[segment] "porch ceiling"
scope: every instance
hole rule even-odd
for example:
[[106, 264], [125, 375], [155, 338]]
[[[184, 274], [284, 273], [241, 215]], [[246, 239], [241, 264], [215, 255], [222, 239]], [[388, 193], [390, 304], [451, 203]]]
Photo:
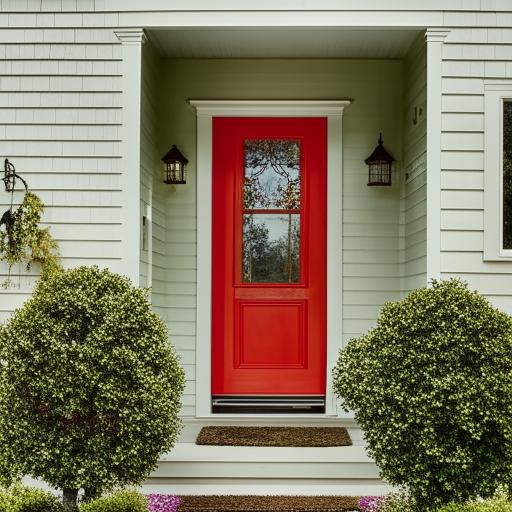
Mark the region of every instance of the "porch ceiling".
[[301, 28], [226, 28], [202, 29], [154, 29], [149, 31], [149, 36], [164, 57], [173, 58], [361, 58], [394, 59], [403, 58], [420, 31], [416, 29], [379, 29]]

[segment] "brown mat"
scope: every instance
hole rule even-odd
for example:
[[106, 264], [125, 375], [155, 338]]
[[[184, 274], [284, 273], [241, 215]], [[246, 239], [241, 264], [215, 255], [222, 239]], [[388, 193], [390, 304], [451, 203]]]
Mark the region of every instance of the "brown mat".
[[179, 512], [217, 512], [232, 511], [255, 512], [263, 511], [282, 512], [307, 512], [311, 511], [338, 512], [358, 510], [358, 498], [347, 496], [228, 496], [218, 496], [182, 496]]
[[202, 428], [196, 440], [197, 445], [242, 446], [262, 446], [285, 447], [317, 447], [350, 446], [352, 442], [346, 428], [342, 427], [246, 427], [224, 426], [208, 426]]

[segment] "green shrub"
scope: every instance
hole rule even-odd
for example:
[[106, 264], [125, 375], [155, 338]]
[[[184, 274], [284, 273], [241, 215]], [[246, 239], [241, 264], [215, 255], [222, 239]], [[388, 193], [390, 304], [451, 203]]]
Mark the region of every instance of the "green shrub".
[[39, 489], [22, 486], [21, 484], [16, 484], [8, 488], [0, 489], [0, 512], [63, 512], [64, 508], [60, 500], [55, 496], [49, 492]]
[[25, 474], [41, 478], [56, 488], [63, 489], [66, 503], [75, 503], [78, 490], [83, 488], [91, 498], [115, 486], [140, 484], [157, 465], [159, 455], [173, 446], [180, 429], [179, 413], [184, 382], [184, 373], [168, 340], [165, 324], [151, 309], [146, 290], [133, 287], [127, 278], [96, 267], [81, 267], [50, 275], [39, 282], [31, 298], [0, 329], [0, 474], [6, 481]]
[[345, 408], [354, 410], [356, 419], [364, 431], [370, 454], [374, 457], [383, 477], [393, 484], [407, 486], [418, 507], [428, 509], [453, 501], [462, 502], [477, 496], [490, 497], [500, 483], [512, 483], [512, 318], [491, 306], [486, 300], [458, 280], [433, 282], [432, 288], [418, 289], [401, 301], [385, 305], [374, 329], [357, 339], [351, 340], [341, 353], [334, 373], [334, 386]]
[[61, 512], [64, 510], [61, 501], [55, 496], [49, 492], [34, 488], [27, 487], [20, 485], [15, 485], [11, 490], [12, 512]]
[[13, 512], [13, 506], [11, 496], [9, 492], [5, 489], [0, 489], [0, 512]]
[[123, 490], [108, 496], [95, 499], [90, 502], [82, 504], [80, 508], [80, 512], [147, 512], [148, 510], [147, 498], [139, 492]]
[[495, 496], [487, 500], [471, 501], [464, 503], [451, 503], [440, 508], [437, 512], [512, 512], [512, 503], [506, 493], [502, 492], [498, 492]]

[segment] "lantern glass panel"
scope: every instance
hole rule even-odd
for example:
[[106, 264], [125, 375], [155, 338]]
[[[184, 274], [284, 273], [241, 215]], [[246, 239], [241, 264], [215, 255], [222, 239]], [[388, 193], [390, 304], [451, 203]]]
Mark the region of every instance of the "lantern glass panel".
[[185, 183], [186, 179], [186, 173], [184, 165], [180, 162], [176, 161], [164, 162], [164, 182], [169, 184], [178, 183]]
[[368, 185], [391, 185], [391, 164], [386, 161], [377, 161], [369, 164], [369, 180]]

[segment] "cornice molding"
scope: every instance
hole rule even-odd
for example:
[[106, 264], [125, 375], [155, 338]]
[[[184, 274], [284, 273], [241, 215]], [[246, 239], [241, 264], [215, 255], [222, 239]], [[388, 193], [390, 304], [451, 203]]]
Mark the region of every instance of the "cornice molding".
[[139, 45], [143, 44], [147, 41], [147, 37], [143, 29], [137, 28], [132, 29], [125, 29], [115, 30], [114, 33], [121, 43], [126, 44], [139, 44]]
[[192, 100], [188, 102], [196, 109], [198, 116], [245, 116], [249, 117], [254, 116], [318, 116], [341, 116], [345, 108], [351, 104], [351, 100], [346, 99], [342, 100]]
[[432, 42], [436, 42], [443, 43], [445, 39], [451, 31], [450, 29], [442, 28], [427, 28], [425, 35], [425, 41], [428, 43]]

